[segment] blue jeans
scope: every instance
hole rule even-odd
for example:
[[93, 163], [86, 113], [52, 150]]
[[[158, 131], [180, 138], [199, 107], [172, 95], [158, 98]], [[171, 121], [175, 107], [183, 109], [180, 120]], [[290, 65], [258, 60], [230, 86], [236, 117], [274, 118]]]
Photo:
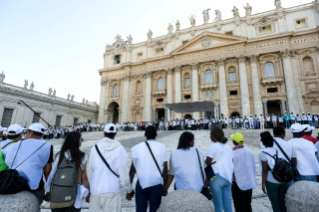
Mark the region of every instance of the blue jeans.
[[285, 126], [286, 128], [290, 128], [290, 121], [289, 120], [285, 120]]
[[162, 197], [162, 186], [161, 184], [150, 187], [143, 189], [142, 188], [140, 185], [139, 180], [136, 185], [136, 212], [145, 212], [147, 211], [148, 203], [149, 201], [149, 212], [156, 212], [160, 205]]
[[209, 182], [210, 186], [210, 189], [212, 193], [215, 212], [224, 212], [222, 211], [228, 212], [232, 212], [232, 208], [231, 189], [231, 184], [229, 181], [222, 177], [217, 173], [216, 174], [216, 179], [212, 181]]
[[299, 175], [301, 176], [297, 176], [296, 179], [298, 181], [308, 181], [317, 182], [317, 180], [316, 176], [305, 176]]
[[162, 132], [163, 130], [164, 132], [164, 126], [160, 126]]
[[311, 121], [309, 121], [309, 125], [312, 126], [313, 126], [313, 122]]

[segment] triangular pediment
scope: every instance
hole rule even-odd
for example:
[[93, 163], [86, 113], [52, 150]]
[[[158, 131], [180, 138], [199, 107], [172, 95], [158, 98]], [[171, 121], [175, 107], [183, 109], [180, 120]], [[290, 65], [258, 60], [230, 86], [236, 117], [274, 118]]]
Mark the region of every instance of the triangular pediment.
[[175, 50], [171, 53], [173, 55], [191, 52], [200, 50], [207, 49], [215, 48], [230, 45], [245, 42], [247, 41], [247, 38], [245, 37], [236, 36], [210, 32], [204, 32], [202, 33], [186, 43]]

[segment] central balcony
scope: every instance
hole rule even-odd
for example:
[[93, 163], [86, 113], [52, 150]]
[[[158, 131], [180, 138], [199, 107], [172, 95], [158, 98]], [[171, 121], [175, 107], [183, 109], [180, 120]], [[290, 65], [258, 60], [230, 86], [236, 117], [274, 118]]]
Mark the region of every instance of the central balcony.
[[281, 76], [275, 76], [271, 77], [263, 77], [262, 80], [262, 84], [264, 85], [277, 84], [281, 84], [283, 81], [283, 77]]
[[217, 89], [218, 85], [219, 84], [213, 83], [204, 83], [206, 84], [201, 84], [200, 87], [201, 90], [212, 90]]
[[155, 96], [162, 96], [166, 95], [166, 89], [162, 89], [162, 90], [153, 91], [152, 95]]

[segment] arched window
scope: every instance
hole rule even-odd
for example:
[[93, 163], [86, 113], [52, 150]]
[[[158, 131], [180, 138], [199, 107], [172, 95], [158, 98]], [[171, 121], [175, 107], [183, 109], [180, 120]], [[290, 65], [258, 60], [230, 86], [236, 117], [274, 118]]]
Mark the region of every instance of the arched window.
[[113, 87], [113, 96], [118, 96], [118, 84], [115, 84]]
[[205, 83], [213, 83], [213, 74], [212, 70], [208, 69], [210, 70], [206, 70], [205, 73]]
[[264, 68], [265, 77], [274, 77], [275, 75], [275, 71], [274, 64], [270, 62], [266, 62], [268, 63], [265, 63]]
[[141, 94], [142, 92], [142, 85], [141, 81], [137, 81], [136, 86], [136, 94]]
[[162, 77], [158, 79], [157, 84], [157, 90], [163, 90], [165, 88], [164, 79], [164, 77], [163, 79]]
[[311, 57], [306, 57], [304, 58], [303, 59], [303, 63], [304, 73], [311, 73], [315, 72], [314, 70], [313, 61]]
[[236, 75], [236, 70], [233, 66], [229, 68], [228, 71], [228, 77], [230, 82], [233, 82], [237, 80]]

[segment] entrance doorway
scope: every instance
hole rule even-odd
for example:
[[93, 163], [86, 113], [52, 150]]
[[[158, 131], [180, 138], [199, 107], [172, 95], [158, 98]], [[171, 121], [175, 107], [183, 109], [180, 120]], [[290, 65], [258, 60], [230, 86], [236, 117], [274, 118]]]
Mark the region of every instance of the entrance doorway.
[[280, 102], [279, 100], [276, 100], [272, 101], [268, 101], [267, 103], [268, 115], [270, 115], [274, 114], [278, 117], [279, 116], [281, 116], [281, 111]]
[[161, 108], [163, 109], [156, 109], [156, 121], [162, 121], [160, 120], [165, 121], [165, 109]]
[[[108, 110], [110, 113], [112, 118], [111, 122], [115, 124], [118, 123], [119, 119], [119, 107], [118, 103], [114, 102], [113, 102], [109, 105]], [[107, 119], [106, 122], [108, 122]]]
[[186, 114], [184, 117], [184, 119], [191, 119], [193, 117], [189, 114]]
[[237, 112], [233, 112], [231, 115], [231, 117], [238, 117], [236, 116], [240, 117], [240, 114]]

